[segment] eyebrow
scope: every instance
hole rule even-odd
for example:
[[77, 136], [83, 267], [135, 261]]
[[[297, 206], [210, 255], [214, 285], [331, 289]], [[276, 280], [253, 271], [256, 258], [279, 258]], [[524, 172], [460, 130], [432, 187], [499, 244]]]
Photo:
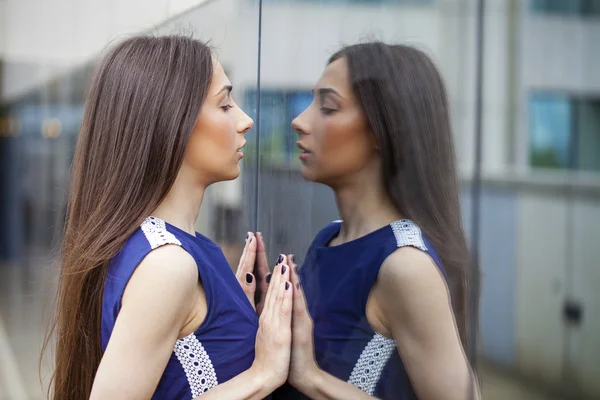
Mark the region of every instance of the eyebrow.
[[229, 93], [227, 94], [230, 94], [233, 89], [234, 88], [230, 85], [226, 85], [222, 87], [216, 95], [216, 96], [220, 95], [223, 91], [228, 91]]
[[[332, 94], [340, 98], [341, 99], [343, 99], [343, 95], [342, 97], [337, 91], [332, 88], [331, 88], [325, 87], [327, 88], [321, 88], [317, 89], [318, 94], [322, 96], [324, 96], [328, 94]], [[312, 90], [313, 95], [315, 94], [315, 90]]]

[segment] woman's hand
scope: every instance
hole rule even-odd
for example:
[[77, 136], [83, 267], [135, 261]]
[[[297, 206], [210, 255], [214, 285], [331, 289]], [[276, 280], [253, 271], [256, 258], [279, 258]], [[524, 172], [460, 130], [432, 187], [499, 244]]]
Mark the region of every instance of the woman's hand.
[[[266, 277], [269, 272], [268, 267], [264, 242], [260, 233], [255, 235], [249, 231], [245, 246], [236, 272], [236, 276], [239, 282], [247, 296], [251, 304], [255, 309], [259, 315], [261, 315], [267, 292], [267, 286]], [[255, 294], [257, 286], [257, 280], [259, 289], [260, 296], [258, 304], [255, 304]], [[259, 277], [255, 277], [253, 272], [256, 263]]]
[[263, 309], [259, 319], [259, 327], [257, 333], [255, 352], [255, 360], [251, 368], [261, 377], [265, 377], [270, 390], [274, 390], [287, 381], [290, 362], [291, 343], [292, 339], [291, 327], [293, 292], [292, 286], [289, 280], [291, 271], [285, 263], [285, 258], [274, 269], [266, 295]]
[[[260, 296], [258, 304], [256, 306], [257, 313], [260, 315], [264, 307], [264, 303], [266, 298], [266, 294], [268, 289], [268, 285], [267, 278], [270, 273], [269, 269], [268, 264], [266, 249], [262, 235], [263, 234], [257, 231], [256, 238], [256, 247], [257, 245], [256, 254], [256, 263], [258, 275], [257, 279]], [[289, 270], [288, 273], [292, 273]]]
[[306, 392], [309, 386], [314, 385], [317, 378], [320, 372], [320, 369], [315, 361], [313, 339], [313, 323], [307, 308], [306, 302], [299, 278], [296, 272], [296, 265], [292, 262], [289, 263], [292, 268], [293, 300], [292, 337], [291, 362], [288, 380], [290, 384], [302, 392]]

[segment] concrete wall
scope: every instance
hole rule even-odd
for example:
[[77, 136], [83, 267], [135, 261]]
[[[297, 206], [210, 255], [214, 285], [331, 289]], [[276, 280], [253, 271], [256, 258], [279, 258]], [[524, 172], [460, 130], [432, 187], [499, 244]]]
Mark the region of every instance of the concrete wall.
[[6, 64], [3, 80], [4, 86], [2, 98], [7, 99], [13, 98], [35, 87], [49, 78], [89, 61], [112, 40], [126, 34], [145, 31], [184, 11], [206, 0], [56, 0], [49, 1], [29, 0], [0, 0], [0, 17], [4, 13], [0, 31], [0, 54]]
[[528, 134], [527, 102], [530, 92], [535, 89], [554, 90], [574, 95], [585, 95], [600, 98], [600, 18], [596, 17], [583, 18], [572, 16], [537, 15], [529, 13], [523, 3], [520, 19], [519, 63], [519, 90], [516, 116], [518, 123], [517, 127], [520, 134], [516, 135], [518, 165], [525, 169], [528, 163]]

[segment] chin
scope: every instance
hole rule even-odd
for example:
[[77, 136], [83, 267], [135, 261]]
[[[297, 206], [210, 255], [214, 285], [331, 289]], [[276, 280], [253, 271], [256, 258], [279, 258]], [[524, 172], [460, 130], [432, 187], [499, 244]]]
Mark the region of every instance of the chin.
[[317, 182], [318, 184], [318, 180], [316, 174], [311, 169], [304, 166], [301, 169], [301, 174], [304, 180], [311, 182]]
[[239, 167], [238, 167], [230, 173], [228, 176], [223, 179], [225, 181], [229, 181], [237, 179], [240, 175], [241, 172]]

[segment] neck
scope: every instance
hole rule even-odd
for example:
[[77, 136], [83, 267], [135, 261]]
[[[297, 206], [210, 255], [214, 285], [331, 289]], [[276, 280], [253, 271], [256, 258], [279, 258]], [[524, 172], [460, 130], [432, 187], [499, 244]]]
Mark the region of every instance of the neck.
[[206, 185], [199, 184], [191, 172], [184, 167], [182, 167], [178, 174], [174, 184], [163, 201], [161, 202], [152, 215], [165, 221], [193, 235], [195, 234], [195, 224], [198, 217], [206, 188]]
[[338, 210], [343, 222], [338, 238], [342, 243], [356, 239], [372, 232], [395, 221], [404, 218], [394, 205], [383, 184], [376, 179], [366, 179], [362, 178], [350, 183], [334, 188], [335, 196]]

